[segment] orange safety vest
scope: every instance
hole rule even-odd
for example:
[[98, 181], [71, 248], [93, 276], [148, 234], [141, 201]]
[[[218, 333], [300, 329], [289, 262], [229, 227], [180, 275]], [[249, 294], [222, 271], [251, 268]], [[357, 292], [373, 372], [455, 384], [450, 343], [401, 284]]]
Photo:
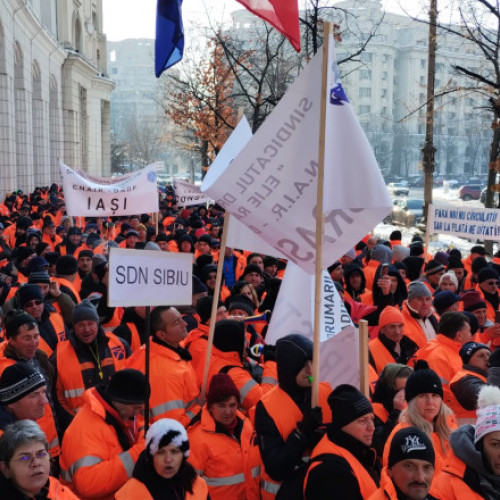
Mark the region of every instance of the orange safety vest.
[[457, 419], [467, 418], [470, 419], [476, 419], [476, 410], [466, 410], [459, 402], [453, 392], [452, 387], [451, 389], [452, 384], [469, 375], [478, 378], [486, 384], [486, 377], [476, 372], [462, 368], [454, 375], [450, 382], [450, 401], [449, 405], [455, 415]]
[[101, 324], [102, 328], [107, 332], [111, 331], [122, 323], [121, 322], [124, 313], [124, 309], [121, 307], [115, 307], [113, 314], [110, 320], [106, 322]]
[[131, 322], [127, 322], [126, 325], [129, 329], [131, 333], [131, 342], [130, 346], [132, 351], [137, 351], [135, 350], [139, 349], [142, 344], [139, 333], [138, 329], [135, 323]]
[[[339, 456], [346, 460], [353, 471], [353, 475], [357, 478], [361, 494], [364, 499], [366, 499], [377, 490], [377, 485], [366, 469], [348, 450], [337, 445], [328, 439], [327, 435], [325, 434], [314, 449], [311, 456], [311, 460], [315, 457], [322, 454], [330, 454]], [[311, 464], [306, 474], [304, 482], [304, 494], [305, 492], [310, 471], [319, 465], [322, 461], [318, 461]]]
[[389, 416], [389, 413], [382, 403], [374, 402], [372, 402], [372, 404], [374, 415], [378, 417], [384, 424], [386, 423]]
[[466, 464], [457, 457], [451, 451], [443, 468], [441, 474], [436, 475], [431, 487], [430, 494], [442, 500], [484, 500], [483, 496], [480, 495], [474, 491], [465, 483], [464, 478], [466, 468]]
[[[153, 500], [153, 498], [145, 485], [141, 482], [134, 478], [131, 478], [125, 483], [123, 487], [118, 490], [115, 495], [115, 500], [132, 500], [136, 499], [147, 500]], [[193, 493], [186, 492], [184, 498], [186, 500], [206, 500], [208, 495], [208, 488], [206, 483], [201, 477], [197, 476], [193, 485]]]
[[77, 303], [81, 302], [81, 300], [80, 295], [75, 286], [73, 283], [65, 278], [55, 276], [50, 278], [61, 286], [65, 286], [70, 289], [73, 294], [77, 300]]
[[405, 301], [402, 308], [402, 312], [404, 320], [404, 329], [405, 335], [415, 342], [419, 346], [417, 347], [421, 348], [426, 345], [428, 341], [426, 336], [420, 325], [417, 320], [412, 316], [408, 307], [407, 301]]
[[[83, 370], [96, 367], [93, 363], [88, 362], [80, 363], [77, 356], [74, 348], [71, 342], [67, 341], [58, 344], [56, 351], [56, 362], [57, 376], [56, 389], [59, 402], [68, 413], [75, 415], [78, 409], [82, 407], [84, 402], [83, 397], [85, 390], [85, 386], [82, 375]], [[111, 352], [112, 356], [101, 361], [101, 367], [114, 365], [115, 371], [125, 368], [126, 361], [125, 354], [125, 348], [121, 340], [116, 336], [110, 333], [105, 333], [109, 340], [108, 346]]]
[[[208, 385], [213, 375], [223, 372], [226, 367], [231, 367], [226, 373], [230, 376], [240, 393], [240, 397], [241, 401], [240, 406], [247, 411], [254, 407], [264, 394], [275, 386], [275, 383], [265, 383], [259, 384], [243, 366], [238, 353], [234, 352], [223, 352], [214, 347], [212, 351], [213, 355], [210, 361], [208, 380]], [[267, 380], [276, 379], [276, 374], [273, 372], [271, 363], [265, 362], [262, 378]]]
[[[303, 415], [300, 409], [287, 393], [277, 386], [268, 392], [262, 397], [261, 402], [269, 415], [274, 422], [284, 442], [302, 419]], [[277, 493], [280, 487], [281, 482], [276, 481], [269, 476], [264, 469], [261, 472], [261, 496], [262, 500], [274, 500]], [[326, 399], [333, 390], [328, 382], [320, 382], [319, 386], [318, 405], [322, 408], [323, 418], [323, 424], [331, 423], [332, 418], [331, 409]], [[302, 459], [307, 461], [310, 450], [306, 450]]]
[[395, 488], [393, 483], [391, 479], [387, 473], [387, 468], [383, 468], [381, 475], [380, 486], [371, 496], [369, 496], [368, 500], [398, 500], [398, 496]]
[[[65, 327], [63, 318], [59, 314], [55, 312], [51, 312], [49, 316], [49, 320], [57, 336], [58, 343], [67, 340]], [[49, 358], [52, 355], [53, 351], [44, 339], [40, 337], [39, 349], [43, 350]]]
[[47, 498], [51, 499], [64, 500], [79, 500], [79, 498], [73, 493], [71, 489], [67, 487], [62, 485], [58, 480], [58, 479], [52, 476], [49, 476], [49, 490]]
[[389, 351], [380, 340], [378, 337], [369, 341], [369, 350], [375, 363], [375, 366], [377, 374], [380, 375], [380, 374], [388, 363], [395, 363], [396, 361]]
[[191, 445], [189, 460], [199, 474], [207, 483], [211, 500], [259, 500], [260, 456], [253, 428], [249, 420], [237, 411], [237, 417], [244, 421], [239, 441], [224, 433], [216, 432], [216, 424], [205, 404], [202, 409], [201, 420], [188, 429], [188, 434]]

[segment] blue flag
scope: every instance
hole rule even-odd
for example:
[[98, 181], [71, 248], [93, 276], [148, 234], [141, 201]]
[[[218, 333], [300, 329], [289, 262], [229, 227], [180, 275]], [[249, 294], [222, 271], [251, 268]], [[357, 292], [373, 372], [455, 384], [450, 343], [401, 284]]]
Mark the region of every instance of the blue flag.
[[182, 6], [182, 0], [158, 0], [157, 7], [155, 54], [155, 69], [156, 77], [160, 77], [163, 71], [174, 65], [182, 59], [184, 46], [184, 37], [181, 8]]

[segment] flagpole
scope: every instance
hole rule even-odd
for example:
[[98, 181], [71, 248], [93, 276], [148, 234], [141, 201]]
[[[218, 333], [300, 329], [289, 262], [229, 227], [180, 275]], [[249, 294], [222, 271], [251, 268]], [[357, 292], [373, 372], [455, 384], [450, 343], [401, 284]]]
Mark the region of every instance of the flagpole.
[[325, 147], [325, 127], [326, 117], [327, 95], [328, 57], [330, 37], [332, 32], [332, 23], [324, 23], [323, 50], [322, 78], [321, 91], [320, 118], [318, 154], [317, 189], [316, 220], [316, 251], [315, 274], [314, 338], [313, 355], [313, 378], [311, 403], [312, 407], [318, 406], [319, 381], [319, 362], [321, 330], [321, 308], [322, 274], [323, 269], [322, 262], [323, 246], [324, 224], [323, 206]]
[[365, 396], [369, 397], [369, 386], [368, 365], [369, 359], [368, 338], [369, 340], [368, 322], [365, 320], [359, 320], [359, 352], [360, 374], [360, 390]]
[[216, 282], [213, 297], [213, 301], [211, 311], [209, 330], [203, 375], [200, 398], [203, 403], [205, 399], [208, 379], [208, 375], [212, 349], [214, 333], [216, 313], [218, 308], [218, 301], [221, 287], [223, 272], [224, 259], [230, 215], [227, 211], [225, 214], [218, 260]]

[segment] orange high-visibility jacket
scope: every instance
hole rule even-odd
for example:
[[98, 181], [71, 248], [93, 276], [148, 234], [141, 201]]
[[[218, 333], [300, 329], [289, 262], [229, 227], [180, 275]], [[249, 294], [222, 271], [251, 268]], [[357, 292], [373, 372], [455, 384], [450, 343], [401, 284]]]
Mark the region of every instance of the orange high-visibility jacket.
[[184, 346], [190, 353], [192, 357], [191, 364], [195, 372], [198, 385], [201, 389], [203, 378], [207, 346], [208, 342], [209, 326], [199, 323], [197, 328], [190, 331], [184, 340]]
[[[363, 465], [346, 449], [341, 447], [329, 440], [327, 435], [324, 435], [314, 449], [311, 455], [311, 460], [318, 455], [326, 454], [330, 454], [339, 456], [346, 460], [352, 470], [353, 475], [357, 478], [362, 498], [367, 498], [377, 490], [377, 485]], [[304, 493], [305, 493], [310, 472], [322, 462], [320, 461], [315, 461], [309, 467], [304, 482]]]
[[467, 370], [466, 368], [462, 367], [452, 378], [450, 382], [450, 393], [451, 399], [449, 405], [455, 415], [457, 419], [476, 419], [476, 409], [472, 410], [466, 410], [460, 403], [457, 399], [453, 392], [453, 384], [457, 382], [461, 379], [465, 377], [470, 376], [474, 377], [486, 384], [487, 380], [486, 376], [483, 375], [475, 371]]
[[[187, 426], [191, 420], [200, 410], [198, 402], [199, 391], [194, 371], [189, 361], [183, 360], [177, 352], [154, 341], [150, 345], [150, 387], [151, 391], [150, 402], [150, 412], [151, 424], [162, 418], [172, 418]], [[127, 368], [133, 368], [145, 373], [145, 344], [131, 355], [127, 363]]]
[[211, 500], [259, 500], [260, 456], [252, 424], [242, 413], [237, 412], [237, 417], [243, 421], [243, 427], [239, 441], [225, 433], [217, 432], [215, 422], [205, 404], [202, 410], [201, 419], [188, 429], [190, 445], [190, 452], [189, 461], [207, 483]]
[[[287, 393], [277, 385], [262, 397], [261, 401], [266, 411], [274, 422], [283, 440], [286, 441], [288, 437], [294, 430], [303, 417], [301, 410]], [[262, 500], [274, 500], [280, 486], [281, 482], [273, 480], [264, 469], [261, 472], [261, 494]], [[318, 404], [322, 409], [323, 423], [331, 423], [332, 417], [330, 406], [328, 404], [327, 399], [332, 390], [331, 385], [327, 382], [320, 382], [319, 387]], [[304, 456], [306, 458], [311, 450], [306, 450]], [[257, 424], [256, 429], [258, 435]]]
[[415, 361], [422, 359], [426, 361], [431, 369], [435, 371], [440, 378], [443, 388], [443, 400], [448, 406], [451, 399], [451, 391], [449, 385], [452, 378], [462, 367], [463, 362], [459, 354], [461, 345], [457, 342], [449, 338], [442, 334], [438, 334], [435, 339], [430, 341], [422, 348], [415, 353]]
[[464, 481], [464, 476], [466, 468], [466, 464], [453, 454], [451, 451], [446, 464], [442, 470], [442, 473], [437, 476], [433, 482], [430, 493], [441, 500], [483, 500], [483, 497], [471, 489]]
[[85, 403], [65, 432], [63, 442], [60, 462], [61, 470], [61, 482], [71, 488], [82, 500], [90, 498], [104, 500], [113, 499], [116, 491], [125, 484], [132, 475], [134, 465], [145, 445], [142, 431], [136, 443], [125, 452], [118, 439], [115, 428], [106, 422], [106, 411], [95, 388], [87, 390], [84, 397]]
[[[55, 364], [57, 372], [56, 390], [58, 399], [62, 407], [71, 415], [75, 415], [78, 409], [82, 407], [84, 402], [83, 397], [85, 390], [85, 386], [82, 374], [83, 370], [93, 369], [98, 370], [97, 366], [93, 363], [88, 362], [80, 363], [73, 345], [69, 340], [58, 344], [55, 356]], [[110, 333], [105, 333], [108, 340], [108, 346], [112, 356], [100, 359], [101, 367], [114, 365], [115, 372], [125, 367], [126, 361], [125, 354], [126, 350], [121, 339]]]
[[245, 369], [238, 353], [234, 351], [229, 352], [225, 352], [213, 347], [212, 352], [213, 355], [210, 364], [208, 379], [209, 384], [212, 376], [222, 371], [227, 367], [232, 367], [226, 371], [235, 384], [240, 393], [241, 403], [241, 407], [248, 411], [251, 408], [261, 399], [264, 394], [275, 386], [277, 377], [275, 368], [276, 364], [272, 361], [267, 361], [264, 363], [263, 380], [269, 381], [273, 380], [275, 383], [265, 383], [259, 384], [252, 376], [249, 371]]
[[[153, 500], [153, 498], [145, 485], [141, 482], [134, 478], [130, 478], [125, 484], [115, 495], [115, 500]], [[204, 480], [198, 476], [193, 485], [193, 493], [186, 492], [182, 500], [206, 500], [208, 495], [208, 488]]]
[[405, 335], [415, 342], [420, 349], [428, 342], [425, 334], [421, 326], [415, 318], [411, 314], [408, 308], [407, 300], [402, 305], [402, 312], [404, 320], [404, 331]]

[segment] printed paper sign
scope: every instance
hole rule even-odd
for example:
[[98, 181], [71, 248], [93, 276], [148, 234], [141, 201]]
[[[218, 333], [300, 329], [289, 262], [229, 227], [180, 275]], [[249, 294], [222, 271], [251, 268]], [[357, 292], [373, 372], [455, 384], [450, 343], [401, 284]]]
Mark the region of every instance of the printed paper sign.
[[210, 203], [212, 201], [210, 197], [204, 193], [202, 193], [199, 187], [186, 181], [174, 178], [174, 188], [178, 206], [186, 207], [189, 206], [202, 204], [206, 203]]
[[155, 163], [135, 172], [116, 178], [101, 178], [93, 176], [81, 171], [74, 170], [60, 162], [60, 168], [65, 197], [67, 215], [73, 216], [96, 217], [118, 215], [131, 215], [137, 213], [155, 213], [159, 211], [157, 180], [156, 171], [160, 164]]
[[168, 305], [173, 306], [188, 305], [192, 304], [192, 255], [190, 254], [116, 248], [112, 248], [110, 252], [109, 267], [108, 306], [112, 307], [153, 306]]
[[468, 238], [474, 240], [481, 239], [497, 241], [500, 240], [500, 221], [499, 217], [500, 213], [499, 209], [490, 209], [477, 207], [447, 206], [429, 205], [428, 216], [427, 230], [432, 233], [452, 234], [461, 237]]

